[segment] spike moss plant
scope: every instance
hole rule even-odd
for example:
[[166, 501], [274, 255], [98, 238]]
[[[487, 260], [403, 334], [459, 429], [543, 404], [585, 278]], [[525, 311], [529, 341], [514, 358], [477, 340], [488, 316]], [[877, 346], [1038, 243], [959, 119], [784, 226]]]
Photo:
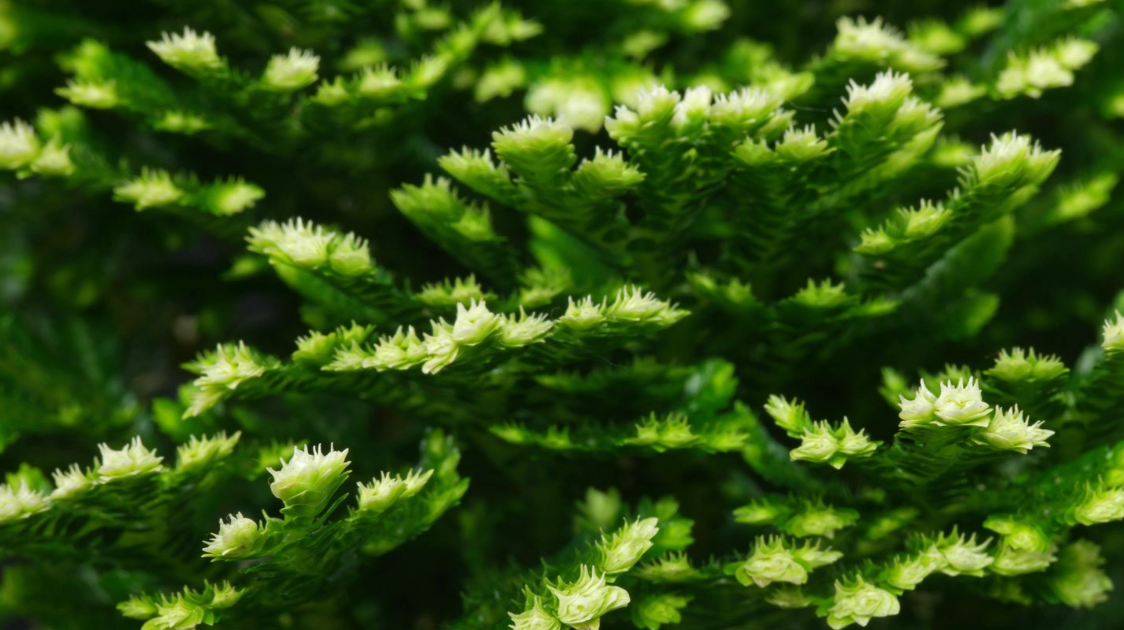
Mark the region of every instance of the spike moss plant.
[[1124, 166], [1124, 4], [1114, 0], [1008, 0], [1004, 2], [763, 3], [744, 0], [167, 1], [0, 0], [0, 583], [0, 628], [189, 630], [195, 628], [538, 630], [777, 628], [993, 629], [1118, 628], [1124, 604], [1124, 463], [1124, 204], [1115, 189]]

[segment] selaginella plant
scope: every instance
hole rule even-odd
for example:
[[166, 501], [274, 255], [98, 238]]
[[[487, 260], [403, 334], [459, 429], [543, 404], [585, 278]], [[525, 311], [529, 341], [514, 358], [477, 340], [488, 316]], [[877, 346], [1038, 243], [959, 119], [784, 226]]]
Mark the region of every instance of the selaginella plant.
[[279, 0], [262, 3], [0, 2], [0, 466], [0, 625], [16, 628], [410, 628], [546, 630], [616, 628], [1116, 628], [1124, 541], [1124, 301], [1121, 203], [1112, 197], [1121, 169], [1124, 41], [1119, 2], [1012, 0], [1003, 5], [885, 3], [883, 16], [851, 14], [844, 3], [751, 3], [738, 0], [637, 0], [550, 2]]

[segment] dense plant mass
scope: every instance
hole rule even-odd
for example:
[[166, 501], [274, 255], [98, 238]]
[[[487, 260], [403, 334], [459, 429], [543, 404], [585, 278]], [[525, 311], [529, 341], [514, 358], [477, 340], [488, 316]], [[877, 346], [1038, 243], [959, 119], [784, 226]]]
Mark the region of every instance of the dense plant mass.
[[1124, 165], [1124, 2], [1103, 0], [1010, 0], [1006, 3], [695, 0], [447, 0], [103, 1], [0, 0], [0, 468], [0, 625], [6, 628], [187, 630], [191, 628], [592, 630], [618, 628], [1118, 628], [1124, 605], [1124, 445], [1124, 212], [1115, 188]]

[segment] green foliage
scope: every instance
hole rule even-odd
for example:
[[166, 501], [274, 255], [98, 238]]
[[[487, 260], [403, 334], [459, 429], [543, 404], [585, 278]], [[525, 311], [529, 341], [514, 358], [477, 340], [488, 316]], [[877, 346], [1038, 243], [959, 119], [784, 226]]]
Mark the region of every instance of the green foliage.
[[0, 626], [53, 628], [412, 628], [545, 630], [878, 627], [1115, 628], [1120, 617], [1124, 510], [1124, 295], [1120, 281], [1124, 35], [1119, 1], [1011, 0], [1001, 5], [890, 1], [860, 15], [852, 3], [753, 3], [743, 0], [612, 0], [608, 2], [267, 0], [259, 3], [0, 1], [0, 468]]

